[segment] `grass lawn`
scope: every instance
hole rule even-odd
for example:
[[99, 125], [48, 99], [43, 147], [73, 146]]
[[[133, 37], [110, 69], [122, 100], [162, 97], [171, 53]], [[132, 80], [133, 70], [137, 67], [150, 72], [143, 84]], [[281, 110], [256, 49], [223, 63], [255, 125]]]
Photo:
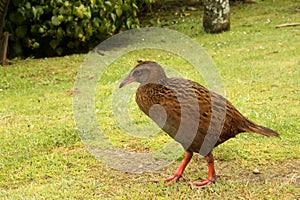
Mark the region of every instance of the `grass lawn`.
[[[77, 72], [87, 55], [74, 55], [57, 58], [16, 60], [12, 60], [10, 65], [0, 68], [0, 199], [300, 199], [300, 41], [300, 26], [276, 29], [275, 25], [300, 21], [300, 2], [296, 0], [267, 0], [252, 4], [240, 4], [236, 3], [231, 6], [231, 31], [216, 35], [210, 35], [203, 32], [202, 28], [201, 9], [192, 12], [184, 7], [174, 8], [165, 7], [169, 12], [158, 11], [144, 18], [143, 26], [151, 25], [173, 29], [185, 34], [196, 40], [212, 57], [217, 66], [226, 91], [226, 97], [246, 116], [259, 124], [267, 126], [279, 132], [282, 138], [270, 138], [250, 133], [244, 133], [214, 149], [216, 170], [220, 177], [215, 184], [203, 189], [190, 189], [188, 182], [207, 176], [207, 166], [205, 160], [199, 156], [195, 155], [185, 172], [188, 181], [181, 181], [168, 186], [164, 183], [155, 184], [147, 181], [172, 173], [180, 163], [180, 158], [159, 173], [130, 174], [111, 169], [92, 155], [81, 141], [73, 119], [72, 94]], [[206, 85], [201, 77], [192, 72], [188, 63], [166, 52], [146, 50], [134, 52], [120, 58], [108, 68], [99, 82], [99, 86], [96, 91], [96, 113], [99, 123], [105, 132], [111, 135], [109, 139], [116, 145], [127, 150], [146, 151], [158, 148], [170, 139], [162, 131], [153, 138], [134, 138], [120, 129], [112, 112], [112, 100], [111, 95], [116, 89], [122, 76], [135, 65], [137, 59], [154, 60], [169, 66], [176, 66], [183, 76]], [[133, 101], [130, 104], [130, 116], [141, 127], [150, 121], [140, 112]], [[258, 169], [261, 174], [253, 174], [253, 169]]]

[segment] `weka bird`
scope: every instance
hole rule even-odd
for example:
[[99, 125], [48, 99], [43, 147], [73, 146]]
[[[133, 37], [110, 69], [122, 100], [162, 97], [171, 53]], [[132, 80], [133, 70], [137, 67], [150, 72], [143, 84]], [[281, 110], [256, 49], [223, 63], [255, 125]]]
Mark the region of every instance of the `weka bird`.
[[[181, 78], [168, 78], [160, 65], [151, 61], [145, 61], [139, 63], [130, 73], [120, 85], [120, 88], [132, 82], [136, 82], [141, 83], [136, 92], [136, 102], [141, 110], [147, 115], [163, 130], [183, 146], [186, 151], [185, 157], [180, 165], [173, 175], [163, 180], [170, 182], [178, 181], [183, 176], [183, 172], [192, 157], [194, 152], [199, 153], [205, 157], [208, 165], [208, 178], [200, 182], [194, 182], [195, 185], [201, 187], [216, 182], [216, 175], [214, 167], [214, 161], [212, 153], [213, 148], [242, 132], [252, 132], [268, 136], [279, 136], [278, 133], [266, 127], [258, 125], [244, 117], [230, 102], [220, 95], [209, 90], [198, 83], [193, 81]], [[152, 182], [157, 182], [161, 180], [155, 180]]]

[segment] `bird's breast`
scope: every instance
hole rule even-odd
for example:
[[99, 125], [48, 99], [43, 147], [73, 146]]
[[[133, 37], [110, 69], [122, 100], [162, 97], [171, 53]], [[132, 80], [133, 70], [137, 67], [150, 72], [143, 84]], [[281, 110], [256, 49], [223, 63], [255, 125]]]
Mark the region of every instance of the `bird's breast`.
[[[199, 101], [195, 93], [191, 90], [178, 89], [155, 87], [143, 87], [138, 88], [136, 95], [136, 101], [141, 110], [146, 114], [161, 128], [173, 138], [184, 146], [184, 148], [188, 148], [193, 142], [196, 137], [198, 137], [197, 141], [200, 142], [204, 138], [205, 134], [200, 134], [206, 132], [209, 124], [209, 120], [210, 106], [206, 105], [206, 101]], [[203, 115], [201, 118], [201, 113], [207, 113], [207, 115]]]

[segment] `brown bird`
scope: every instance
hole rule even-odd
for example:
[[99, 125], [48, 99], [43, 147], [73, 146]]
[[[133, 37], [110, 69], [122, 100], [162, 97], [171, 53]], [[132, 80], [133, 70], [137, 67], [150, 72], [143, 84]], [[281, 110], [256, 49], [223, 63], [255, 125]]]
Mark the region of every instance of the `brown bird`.
[[[201, 187], [208, 185], [216, 181], [216, 176], [212, 151], [213, 148], [242, 132], [252, 132], [268, 136], [279, 136], [278, 133], [266, 127], [258, 125], [243, 116], [230, 102], [220, 95], [209, 90], [198, 83], [193, 81], [181, 78], [168, 78], [160, 65], [151, 61], [140, 62], [130, 73], [119, 86], [121, 88], [129, 83], [136, 82], [141, 83], [136, 92], [136, 102], [141, 110], [147, 115], [164, 131], [182, 145], [186, 152], [184, 159], [173, 175], [162, 180], [170, 182], [178, 181], [183, 176], [183, 172], [195, 152], [204, 156], [208, 165], [208, 178], [204, 179], [200, 182], [194, 182], [195, 185]], [[161, 180], [153, 180], [153, 182], [157, 182]]]

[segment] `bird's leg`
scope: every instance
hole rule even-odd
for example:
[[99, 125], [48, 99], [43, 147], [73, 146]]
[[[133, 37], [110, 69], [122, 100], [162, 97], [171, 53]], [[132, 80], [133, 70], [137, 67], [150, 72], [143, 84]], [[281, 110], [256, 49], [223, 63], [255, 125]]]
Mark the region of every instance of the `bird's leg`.
[[183, 178], [184, 180], [183, 172], [190, 161], [193, 155], [193, 153], [188, 151], [187, 150], [183, 160], [182, 161], [180, 165], [174, 173], [173, 175], [168, 177], [164, 179], [156, 180], [151, 180], [151, 182], [155, 182], [156, 183], [161, 181], [165, 181], [169, 182], [169, 184], [177, 181], [181, 178]]
[[195, 181], [197, 182], [193, 182], [193, 184], [199, 187], [203, 187], [210, 184], [215, 182], [216, 180], [216, 175], [214, 167], [214, 161], [212, 153], [209, 153], [205, 158], [207, 162], [208, 166], [208, 178], [202, 178], [203, 181], [201, 182]]

